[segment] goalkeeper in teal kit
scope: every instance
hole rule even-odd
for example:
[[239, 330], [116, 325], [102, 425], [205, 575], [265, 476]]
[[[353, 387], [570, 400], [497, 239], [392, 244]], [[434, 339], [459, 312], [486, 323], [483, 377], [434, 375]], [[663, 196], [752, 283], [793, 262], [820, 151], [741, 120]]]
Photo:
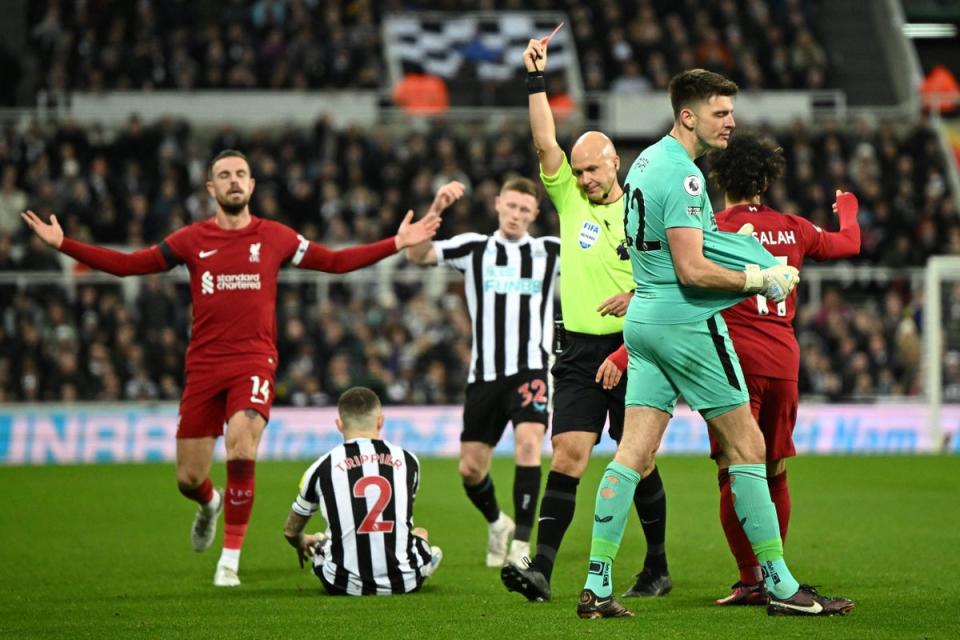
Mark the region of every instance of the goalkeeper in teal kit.
[[718, 74], [698, 69], [675, 75], [668, 87], [676, 121], [670, 133], [643, 151], [630, 168], [624, 185], [626, 234], [636, 287], [623, 330], [629, 358], [624, 432], [613, 461], [604, 471], [597, 494], [588, 576], [576, 612], [584, 618], [632, 616], [612, 595], [612, 563], [618, 551], [635, 486], [654, 467], [654, 456], [680, 394], [701, 415], [728, 458], [736, 511], [761, 566], [770, 595], [769, 615], [844, 615], [854, 607], [850, 599], [825, 597], [793, 578], [784, 560], [776, 512], [767, 489], [763, 437], [751, 413], [743, 374], [720, 311], [758, 292], [777, 302], [786, 298], [799, 281], [797, 269], [777, 262], [744, 228], [739, 235], [718, 232], [703, 175], [692, 160], [711, 149], [725, 148], [734, 127], [732, 98], [738, 87]]

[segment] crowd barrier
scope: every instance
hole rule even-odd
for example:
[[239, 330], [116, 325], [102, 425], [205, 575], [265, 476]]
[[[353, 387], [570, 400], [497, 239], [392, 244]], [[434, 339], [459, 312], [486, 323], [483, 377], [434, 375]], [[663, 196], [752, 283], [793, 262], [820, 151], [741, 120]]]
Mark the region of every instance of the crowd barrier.
[[[174, 460], [177, 405], [56, 405], [46, 404], [17, 407], [0, 407], [0, 465], [19, 465], [149, 462], [166, 462]], [[930, 430], [926, 406], [918, 404], [832, 405], [826, 404], [801, 404], [794, 440], [800, 453], [835, 454], [886, 453], [906, 454], [943, 452], [960, 453], [960, 406], [944, 406], [941, 413], [942, 428]], [[335, 407], [325, 408], [274, 408], [259, 450], [260, 460], [313, 459], [342, 441], [334, 423]], [[462, 407], [413, 407], [386, 407], [385, 438], [422, 456], [457, 456]], [[688, 408], [679, 406], [664, 438], [660, 453], [705, 455], [710, 449], [703, 420]], [[509, 429], [496, 451], [507, 456], [513, 448]], [[612, 453], [615, 444], [605, 434], [596, 451]], [[224, 458], [222, 439], [217, 454]]]

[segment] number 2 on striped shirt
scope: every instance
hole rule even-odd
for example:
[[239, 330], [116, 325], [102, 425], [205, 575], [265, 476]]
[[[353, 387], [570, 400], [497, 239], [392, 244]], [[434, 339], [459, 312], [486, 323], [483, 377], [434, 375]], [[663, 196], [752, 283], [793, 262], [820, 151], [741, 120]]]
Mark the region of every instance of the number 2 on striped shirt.
[[373, 506], [356, 530], [357, 534], [390, 533], [394, 530], [394, 521], [379, 520], [392, 496], [392, 487], [386, 479], [380, 476], [363, 476], [354, 484], [353, 496], [357, 498], [365, 498], [366, 488], [372, 485], [378, 489], [378, 496]]

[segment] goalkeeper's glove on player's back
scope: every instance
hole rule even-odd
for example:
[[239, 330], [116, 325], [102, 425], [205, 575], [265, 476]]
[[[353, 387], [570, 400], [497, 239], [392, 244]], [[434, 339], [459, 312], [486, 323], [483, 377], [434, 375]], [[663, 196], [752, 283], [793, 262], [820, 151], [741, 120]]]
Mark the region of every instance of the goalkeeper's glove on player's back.
[[763, 269], [755, 264], [748, 264], [745, 269], [746, 281], [742, 291], [749, 293], [758, 293], [773, 301], [778, 303], [786, 299], [799, 281], [799, 272], [795, 267], [784, 265], [777, 265]]

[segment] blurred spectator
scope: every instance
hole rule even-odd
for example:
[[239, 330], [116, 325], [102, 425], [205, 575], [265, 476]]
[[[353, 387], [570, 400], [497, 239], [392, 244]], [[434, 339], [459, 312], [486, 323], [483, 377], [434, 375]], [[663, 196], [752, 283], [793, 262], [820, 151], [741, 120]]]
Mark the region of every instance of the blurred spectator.
[[960, 84], [949, 68], [943, 65], [937, 65], [932, 68], [924, 79], [921, 88], [925, 108], [948, 115], [954, 114], [960, 101]]
[[615, 93], [643, 93], [650, 92], [653, 88], [649, 79], [642, 75], [639, 64], [635, 60], [630, 60], [625, 63], [623, 67], [623, 73], [611, 83], [610, 90]]
[[413, 115], [436, 115], [444, 112], [451, 106], [447, 88], [442, 78], [425, 73], [408, 73], [397, 83], [393, 90], [393, 101], [407, 112]]
[[27, 194], [18, 187], [17, 181], [18, 173], [16, 167], [12, 165], [5, 165], [0, 176], [0, 234], [12, 234], [22, 229], [22, 221], [19, 214], [27, 208]]

